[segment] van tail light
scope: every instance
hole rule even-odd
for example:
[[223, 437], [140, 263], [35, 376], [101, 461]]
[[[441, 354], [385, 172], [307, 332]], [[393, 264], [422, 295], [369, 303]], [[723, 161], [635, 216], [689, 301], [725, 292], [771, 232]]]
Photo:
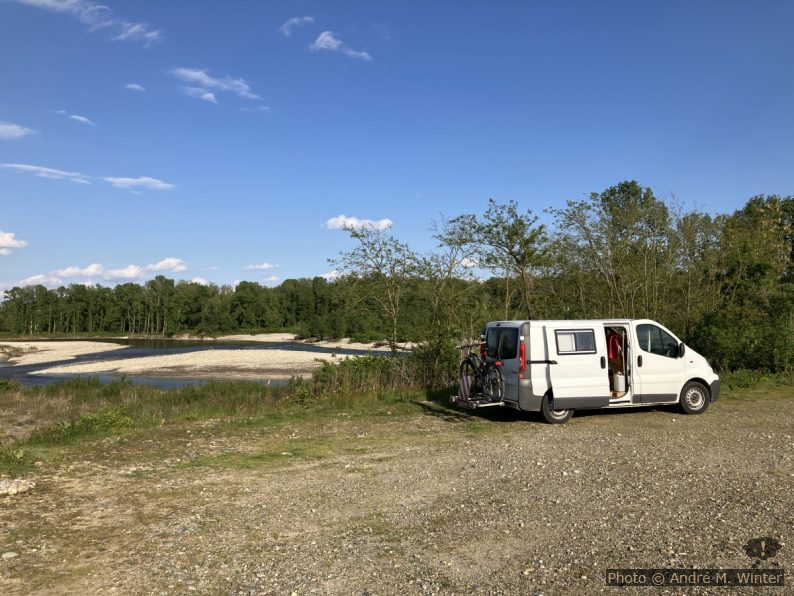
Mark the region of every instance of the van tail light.
[[494, 362], [494, 366], [499, 367], [503, 366], [503, 362], [499, 360], [497, 360]]
[[519, 379], [523, 378], [523, 374], [526, 368], [526, 346], [524, 341], [521, 341], [519, 345]]

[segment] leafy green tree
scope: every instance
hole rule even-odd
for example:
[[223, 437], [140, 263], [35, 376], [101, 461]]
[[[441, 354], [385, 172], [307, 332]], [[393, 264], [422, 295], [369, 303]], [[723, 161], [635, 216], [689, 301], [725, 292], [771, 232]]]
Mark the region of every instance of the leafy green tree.
[[[545, 261], [547, 238], [545, 228], [531, 210], [521, 213], [515, 200], [501, 205], [489, 198], [489, 206], [481, 218], [475, 214], [466, 214], [455, 217], [447, 222], [444, 232], [438, 236], [444, 245], [470, 250], [475, 247], [474, 259], [478, 265], [503, 276], [509, 288], [509, 279], [517, 279], [523, 312], [528, 318], [532, 318], [536, 309], [533, 299], [533, 286], [535, 278]], [[504, 318], [508, 318], [509, 291], [505, 297], [505, 313]]]

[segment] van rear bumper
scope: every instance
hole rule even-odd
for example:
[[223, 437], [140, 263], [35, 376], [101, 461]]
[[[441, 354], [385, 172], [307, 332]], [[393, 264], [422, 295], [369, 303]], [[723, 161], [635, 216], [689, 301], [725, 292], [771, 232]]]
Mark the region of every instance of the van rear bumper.
[[533, 394], [533, 387], [530, 379], [519, 379], [518, 394], [518, 409], [523, 411], [536, 412], [540, 411], [543, 396], [537, 396]]
[[713, 402], [719, 399], [721, 387], [721, 384], [719, 378], [710, 384], [711, 402]]

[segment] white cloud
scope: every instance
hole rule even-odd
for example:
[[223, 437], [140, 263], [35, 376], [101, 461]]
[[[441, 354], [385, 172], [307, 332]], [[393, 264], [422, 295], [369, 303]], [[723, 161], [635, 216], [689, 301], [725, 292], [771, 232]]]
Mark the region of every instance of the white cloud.
[[9, 163], [4, 163], [0, 165], [1, 167], [24, 173], [31, 173], [39, 177], [54, 179], [67, 179], [77, 183], [86, 184], [90, 184], [90, 177], [84, 174], [76, 172], [72, 172], [46, 167], [27, 164]]
[[393, 225], [393, 221], [386, 218], [378, 220], [362, 219], [355, 217], [349, 217], [342, 214], [327, 220], [324, 225], [327, 229], [338, 230], [358, 229], [365, 228], [381, 231], [388, 229]]
[[[171, 74], [177, 78], [191, 85], [184, 90], [186, 94], [213, 102], [216, 98], [210, 91], [228, 92], [233, 93], [240, 97], [248, 99], [261, 99], [261, 97], [254, 93], [247, 82], [241, 78], [236, 79], [229, 76], [218, 78], [211, 76], [207, 69], [187, 68], [182, 67], [171, 70]], [[200, 93], [212, 95], [212, 99], [203, 97]]]
[[153, 43], [162, 40], [163, 31], [154, 29], [146, 22], [131, 22], [116, 16], [113, 11], [108, 7], [89, 0], [15, 0], [19, 3], [59, 13], [70, 14], [89, 27], [89, 32], [103, 29], [111, 31], [111, 40], [137, 42], [147, 47]]
[[85, 277], [96, 277], [104, 275], [104, 269], [102, 265], [97, 263], [93, 263], [83, 268], [73, 266], [58, 270], [52, 273], [60, 277], [76, 277], [80, 276]]
[[34, 133], [34, 130], [20, 125], [8, 122], [0, 121], [0, 140], [17, 140]]
[[278, 266], [268, 262], [264, 262], [260, 264], [254, 264], [248, 265], [243, 268], [245, 270], [269, 270]]
[[217, 104], [218, 102], [215, 94], [204, 89], [193, 87], [184, 87], [183, 91], [187, 96], [198, 98], [208, 102]]
[[158, 272], [161, 271], [182, 272], [187, 270], [187, 267], [184, 261], [180, 258], [168, 257], [154, 264], [145, 266], [146, 271], [154, 271]]
[[263, 279], [263, 281], [267, 283], [273, 283], [279, 281], [280, 277], [273, 275], [270, 276]]
[[194, 283], [205, 286], [209, 285], [209, 281], [201, 277], [193, 277], [195, 278], [191, 279], [191, 283]]
[[160, 39], [162, 35], [162, 31], [154, 30], [146, 23], [121, 21], [119, 24], [120, 32], [112, 39], [116, 41], [124, 41], [141, 42], [146, 46], [150, 45]]
[[304, 26], [313, 23], [315, 19], [310, 16], [304, 16], [300, 17], [294, 17], [287, 20], [279, 29], [280, 32], [287, 37], [290, 37], [293, 30]]
[[63, 281], [59, 278], [55, 276], [50, 276], [42, 274], [38, 274], [29, 277], [21, 281], [16, 286], [23, 287], [34, 285], [42, 285], [50, 287], [55, 287], [63, 285]]
[[150, 276], [153, 273], [159, 273], [166, 272], [177, 273], [187, 271], [187, 264], [180, 258], [169, 257], [156, 263], [143, 266], [132, 264], [124, 268], [104, 270], [103, 275], [104, 279], [108, 280], [131, 279], [138, 279]]
[[9, 232], [4, 232], [0, 229], [0, 256], [7, 256], [12, 255], [13, 249], [24, 248], [28, 246], [28, 242], [15, 238], [15, 233]]
[[244, 107], [240, 109], [244, 111], [257, 112], [261, 112], [268, 113], [272, 110], [269, 106], [261, 105], [254, 108], [246, 108]]
[[84, 116], [72, 114], [71, 113], [68, 117], [71, 119], [81, 123], [86, 124], [91, 126], [95, 126], [95, 123], [88, 118]]
[[372, 56], [368, 53], [364, 51], [355, 51], [345, 44], [330, 31], [325, 31], [321, 33], [309, 47], [313, 51], [332, 51], [339, 52], [349, 57], [353, 58], [362, 59], [368, 61], [372, 61]]
[[118, 188], [127, 189], [131, 189], [137, 187], [141, 187], [154, 190], [169, 190], [175, 188], [175, 185], [163, 181], [158, 179], [144, 176], [135, 178], [115, 177], [105, 177], [103, 179]]
[[125, 85], [125, 89], [141, 92], [146, 92], [146, 88], [139, 84], [133, 83], [129, 83]]
[[[8, 163], [1, 163], [0, 167], [20, 172], [33, 174], [39, 177], [54, 179], [67, 179], [78, 184], [91, 184], [92, 177], [82, 173], [66, 171], [47, 167], [28, 164]], [[153, 190], [169, 190], [175, 188], [175, 185], [152, 177], [142, 176], [137, 178], [121, 177], [103, 177], [104, 180], [119, 188], [134, 190], [137, 187]]]
[[66, 116], [68, 118], [81, 123], [92, 126], [96, 126], [95, 123], [88, 118], [84, 116], [70, 113], [65, 110], [52, 110], [53, 113]]
[[471, 268], [479, 266], [477, 261], [473, 259], [468, 257], [464, 257], [464, 258], [460, 260], [460, 265], [465, 268]]
[[112, 269], [105, 271], [104, 275], [105, 279], [134, 279], [144, 277], [144, 270], [142, 267], [135, 265], [131, 265], [120, 269]]
[[340, 276], [339, 272], [337, 270], [333, 270], [327, 273], [323, 274], [319, 276], [329, 281], [333, 281], [339, 278]]

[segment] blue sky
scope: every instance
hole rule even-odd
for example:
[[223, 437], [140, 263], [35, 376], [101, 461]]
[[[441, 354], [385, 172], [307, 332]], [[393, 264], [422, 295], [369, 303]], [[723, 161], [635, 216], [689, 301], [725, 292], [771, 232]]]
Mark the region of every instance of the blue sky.
[[0, 0], [0, 290], [19, 284], [114, 283], [145, 280], [157, 274], [222, 283], [247, 279], [273, 285], [284, 279], [329, 273], [328, 259], [353, 245], [344, 232], [333, 228], [342, 216], [392, 222], [392, 233], [421, 251], [432, 249], [431, 220], [485, 209], [489, 196], [539, 211], [631, 178], [653, 188], [657, 194], [712, 213], [739, 208], [752, 194], [794, 193], [794, 3], [790, 1], [416, 2], [279, 2]]

